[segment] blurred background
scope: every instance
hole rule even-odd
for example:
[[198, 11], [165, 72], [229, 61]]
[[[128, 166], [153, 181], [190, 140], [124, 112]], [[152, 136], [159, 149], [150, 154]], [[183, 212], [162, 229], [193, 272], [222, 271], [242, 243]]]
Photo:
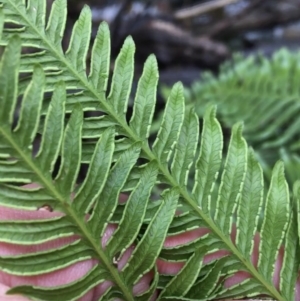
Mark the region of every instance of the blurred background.
[[[194, 0], [68, 0], [69, 14], [66, 39], [65, 43], [68, 44], [68, 36], [84, 4], [90, 5], [92, 11], [94, 28], [92, 33], [95, 35], [100, 22], [104, 20], [109, 23], [112, 35], [112, 53], [114, 60], [126, 36], [132, 35], [136, 44], [136, 75], [139, 76], [144, 61], [149, 54], [154, 53], [158, 59], [160, 70], [160, 83], [171, 84], [180, 80], [186, 85], [190, 85], [194, 80], [198, 79], [202, 71], [207, 70], [218, 71], [218, 66], [238, 50], [246, 55], [259, 52], [269, 55], [283, 46], [293, 49], [298, 48], [300, 35], [300, 0], [212, 0], [206, 1]], [[53, 1], [48, 0], [50, 5]]]

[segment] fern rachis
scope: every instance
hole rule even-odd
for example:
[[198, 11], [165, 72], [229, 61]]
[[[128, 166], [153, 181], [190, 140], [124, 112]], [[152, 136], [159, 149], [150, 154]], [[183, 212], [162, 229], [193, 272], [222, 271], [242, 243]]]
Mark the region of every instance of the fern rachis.
[[[186, 187], [187, 175], [191, 167], [190, 160], [195, 156], [199, 132], [196, 115], [192, 111], [185, 113], [182, 85], [178, 84], [174, 86], [166, 106], [162, 124], [154, 144], [150, 147], [147, 140], [153, 115], [158, 73], [155, 59], [152, 55], [147, 61], [138, 88], [131, 120], [127, 123], [125, 117], [133, 74], [133, 61], [134, 45], [131, 37], [126, 40], [117, 61], [109, 97], [105, 97], [108, 73], [109, 43], [108, 27], [101, 24], [93, 49], [90, 76], [86, 77], [85, 64], [91, 25], [91, 15], [88, 7], [84, 8], [74, 28], [69, 48], [64, 55], [60, 45], [66, 17], [66, 1], [58, 0], [54, 2], [47, 27], [45, 32], [45, 1], [29, 1], [27, 10], [21, 0], [5, 0], [3, 6], [5, 22], [13, 22], [25, 27], [21, 30], [4, 30], [2, 42], [12, 48], [4, 55], [3, 64], [16, 60], [13, 77], [14, 82], [18, 71], [17, 49], [21, 45], [11, 34], [19, 33], [23, 45], [43, 50], [35, 55], [24, 55], [20, 61], [20, 72], [34, 72], [30, 87], [26, 88], [29, 83], [26, 79], [19, 84], [19, 93], [24, 95], [23, 103], [32, 94], [41, 96], [36, 98], [35, 114], [26, 111], [26, 106], [22, 107], [22, 114], [29, 114], [35, 122], [30, 130], [24, 130], [24, 142], [31, 145], [42, 111], [43, 91], [54, 91], [50, 107], [61, 98], [60, 108], [65, 107], [66, 112], [73, 111], [65, 129], [61, 126], [57, 134], [62, 147], [47, 155], [43, 155], [43, 148], [35, 161], [31, 157], [31, 152], [19, 146], [18, 134], [10, 131], [11, 120], [1, 119], [1, 135], [34, 176], [27, 174], [25, 180], [41, 183], [45, 193], [52, 197], [51, 204], [54, 208], [64, 212], [82, 239], [82, 243], [92, 250], [93, 256], [103, 264], [95, 267], [88, 276], [92, 278], [99, 273], [99, 279], [108, 273], [117, 287], [106, 294], [111, 297], [122, 295], [125, 300], [133, 300], [132, 285], [153, 266], [163, 246], [164, 239], [177, 220], [182, 222], [181, 232], [201, 226], [208, 228], [211, 233], [204, 239], [206, 246], [205, 252], [211, 253], [218, 249], [229, 250], [234, 263], [231, 271], [229, 261], [221, 260], [208, 271], [210, 276], [227, 268], [228, 277], [239, 267], [250, 273], [254, 278], [229, 291], [220, 285], [215, 288], [217, 278], [203, 299], [229, 295], [238, 296], [243, 288], [249, 294], [267, 293], [278, 300], [287, 300], [293, 293], [283, 295], [272, 284], [273, 265], [284, 237], [290, 213], [289, 196], [283, 173], [283, 167], [280, 163], [275, 166], [271, 186], [267, 197], [265, 219], [262, 229], [261, 255], [257, 270], [250, 260], [251, 252], [244, 245], [253, 246], [253, 237], [257, 228], [257, 218], [262, 202], [262, 194], [252, 195], [255, 189], [262, 191], [262, 176], [259, 166], [247, 149], [247, 145], [241, 134], [242, 126], [238, 124], [234, 127], [222, 179], [218, 200], [211, 200], [210, 196], [216, 175], [220, 167], [223, 144], [221, 130], [213, 108], [207, 111], [204, 121], [200, 153], [193, 192], [189, 192]], [[132, 238], [121, 243], [124, 233], [120, 227], [109, 243], [110, 252], [103, 250], [97, 239], [103, 235], [106, 223], [110, 220], [116, 208], [119, 195], [140, 156], [149, 160], [146, 168], [140, 167], [142, 178], [154, 179], [148, 187], [149, 191], [139, 192], [145, 185], [142, 180], [133, 183], [129, 205], [138, 203], [140, 194], [148, 200], [158, 172], [160, 181], [167, 183], [171, 190], [164, 192], [164, 200], [152, 217], [147, 229], [129, 261], [135, 268], [127, 265], [120, 275], [111, 260], [118, 252], [123, 251], [132, 243]], [[74, 202], [70, 202], [69, 196], [73, 189], [82, 156], [81, 149], [86, 147], [85, 141], [81, 142], [82, 138], [99, 138], [90, 161], [90, 176], [76, 194]], [[205, 249], [197, 248], [182, 254], [188, 260], [184, 269], [188, 271], [194, 267], [193, 261], [201, 260]], [[97, 119], [83, 119], [81, 108], [73, 103], [80, 102], [83, 110], [100, 109], [105, 115]], [[61, 169], [54, 184], [49, 173], [58, 154], [62, 156]], [[190, 209], [172, 222], [179, 197]], [[129, 146], [116, 152], [118, 144], [114, 140], [115, 133], [110, 125], [115, 125], [117, 134], [126, 138], [118, 143], [130, 141]], [[230, 237], [233, 215], [237, 207], [237, 240], [233, 243]], [[24, 287], [13, 291], [46, 297], [42, 291]], [[173, 278], [161, 296], [172, 296], [172, 283], [181, 280], [181, 274]], [[145, 204], [133, 231], [137, 235], [142, 224], [147, 204]], [[147, 244], [151, 261], [144, 265], [138, 259], [144, 255], [142, 251]], [[182, 293], [193, 300], [195, 285]], [[44, 143], [50, 146], [46, 122], [44, 128]], [[2, 167], [1, 182], [7, 183], [6, 170]], [[245, 220], [251, 221], [251, 228], [245, 236]], [[92, 214], [87, 224], [83, 216], [92, 208]], [[46, 121], [57, 116], [51, 115], [52, 110], [47, 109]], [[67, 96], [62, 84], [54, 85], [54, 81], [65, 81]], [[167, 165], [175, 148], [171, 170]], [[183, 143], [186, 133], [195, 138]], [[99, 165], [105, 172], [94, 175]], [[3, 95], [5, 105], [9, 103], [9, 95]], [[74, 95], [67, 91], [74, 88], [80, 91]], [[93, 137], [90, 130], [93, 124], [97, 126]], [[285, 257], [286, 267], [294, 259]], [[48, 173], [42, 173], [42, 167], [48, 165]], [[249, 210], [244, 210], [243, 203], [246, 199]], [[258, 205], [256, 209], [251, 207], [251, 200]], [[195, 284], [206, 280], [194, 278]], [[158, 232], [156, 227], [162, 227], [165, 231]], [[43, 68], [45, 73], [45, 82], [38, 82], [43, 80]], [[90, 199], [84, 198], [88, 193], [92, 194]], [[61, 125], [65, 114], [60, 114]], [[11, 85], [2, 78], [2, 84]], [[189, 217], [192, 224], [184, 223]], [[252, 188], [246, 190], [244, 182]], [[9, 112], [13, 112], [14, 106], [10, 106]], [[291, 277], [295, 283], [295, 271]], [[123, 215], [130, 214], [126, 208]], [[126, 223], [125, 218], [118, 223]], [[296, 252], [298, 247], [290, 250]], [[42, 67], [34, 67], [38, 63]], [[5, 204], [5, 197], [1, 204]]]

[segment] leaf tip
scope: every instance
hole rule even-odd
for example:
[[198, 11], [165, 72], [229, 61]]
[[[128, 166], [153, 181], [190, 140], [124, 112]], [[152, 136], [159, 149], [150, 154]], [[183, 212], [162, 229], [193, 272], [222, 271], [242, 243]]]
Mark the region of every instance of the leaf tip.
[[280, 161], [277, 161], [273, 169], [272, 174], [272, 180], [275, 177], [285, 177], [284, 172], [284, 162], [282, 160], [278, 160]]
[[150, 54], [147, 59], [145, 63], [145, 65], [148, 64], [154, 69], [158, 71], [158, 67], [157, 60], [155, 54]]
[[92, 12], [90, 7], [88, 6], [90, 5], [85, 4], [84, 5], [81, 11], [80, 15], [83, 15], [81, 16], [85, 15], [90, 16], [88, 15], [92, 16]]
[[33, 77], [44, 78], [45, 76], [44, 70], [43, 69], [41, 65], [38, 64], [34, 66]]
[[128, 36], [127, 36], [124, 42], [123, 48], [124, 47], [134, 47], [135, 49], [135, 43], [131, 35], [130, 35]]
[[235, 124], [234, 125], [232, 131], [236, 133], [239, 137], [242, 137], [243, 127], [244, 129], [244, 124], [243, 122], [239, 122]]
[[293, 188], [293, 193], [296, 198], [300, 200], [300, 180], [298, 180], [294, 183]]
[[174, 84], [171, 91], [171, 97], [177, 98], [184, 99], [184, 90], [183, 86], [181, 82], [178, 82]]
[[208, 106], [205, 111], [204, 118], [206, 118], [215, 119], [216, 117], [217, 107], [216, 105], [212, 105], [212, 104]]
[[97, 35], [101, 34], [110, 36], [110, 31], [108, 23], [106, 21], [102, 21], [99, 26]]

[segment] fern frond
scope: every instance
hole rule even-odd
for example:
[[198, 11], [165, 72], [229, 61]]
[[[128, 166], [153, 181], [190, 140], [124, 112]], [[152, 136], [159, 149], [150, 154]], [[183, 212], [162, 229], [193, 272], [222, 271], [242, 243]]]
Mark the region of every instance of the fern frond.
[[[168, 99], [159, 130], [153, 145], [149, 144], [148, 138], [154, 110], [158, 75], [155, 58], [151, 55], [145, 64], [143, 74], [139, 82], [131, 120], [127, 123], [126, 116], [133, 75], [134, 42], [127, 37], [116, 62], [110, 93], [106, 96], [110, 49], [107, 25], [102, 24], [93, 45], [90, 71], [87, 76], [86, 58], [90, 41], [91, 15], [89, 8], [84, 7], [74, 28], [68, 50], [64, 53], [60, 44], [66, 18], [66, 0], [56, 0], [53, 4], [47, 27], [45, 19], [45, 1], [4, 0], [2, 5], [6, 26], [1, 43], [6, 46], [0, 69], [0, 106], [7, 110], [0, 115], [0, 172], [1, 192], [0, 206], [31, 210], [46, 205], [64, 215], [46, 220], [31, 220], [28, 228], [25, 221], [1, 221], [0, 231], [6, 228], [13, 234], [13, 242], [27, 244], [51, 240], [58, 237], [76, 237], [76, 241], [61, 248], [14, 257], [1, 258], [0, 268], [12, 274], [36, 274], [57, 270], [88, 259], [96, 259], [97, 263], [88, 273], [76, 281], [63, 286], [47, 289], [43, 287], [24, 286], [13, 288], [9, 293], [21, 293], [40, 300], [76, 300], [107, 279], [113, 283], [101, 298], [105, 300], [120, 298], [127, 300], [149, 300], [157, 288], [165, 285], [159, 298], [191, 300], [246, 296], [265, 294], [281, 301], [293, 300], [293, 293], [286, 285], [295, 287], [297, 269], [286, 276], [292, 260], [284, 259], [279, 290], [272, 282], [276, 257], [282, 244], [289, 246], [295, 234], [294, 224], [289, 224], [288, 218], [291, 214], [289, 195], [281, 162], [275, 166], [268, 195], [265, 201], [266, 212], [261, 234], [259, 266], [252, 262], [251, 254], [257, 229], [257, 220], [263, 206], [261, 173], [259, 165], [248, 151], [247, 143], [242, 136], [242, 124], [236, 124], [233, 128], [217, 199], [211, 198], [221, 165], [223, 144], [222, 132], [213, 107], [205, 113], [201, 141], [198, 132], [198, 121], [193, 111], [185, 111], [183, 86], [179, 83], [174, 86]], [[165, 237], [200, 228], [206, 233], [194, 240], [170, 247], [164, 246]], [[173, 277], [160, 276], [155, 266], [158, 257], [167, 261], [180, 261], [183, 267], [179, 274]], [[149, 289], [135, 297], [133, 293], [133, 286], [150, 270], [155, 276]], [[250, 278], [234, 286], [227, 287], [224, 282], [240, 270], [247, 272]], [[104, 248], [100, 242], [108, 223], [118, 222], [116, 231]], [[150, 203], [150, 195], [157, 181], [167, 186], [159, 201]], [[79, 188], [75, 187], [81, 162], [89, 162], [89, 170], [86, 178]], [[115, 265], [128, 247], [133, 244], [135, 248], [124, 267], [119, 271]], [[191, 161], [196, 161], [195, 185], [192, 193], [187, 189], [186, 180], [191, 170]], [[34, 256], [41, 260], [35, 270], [14, 266], [14, 259], [31, 265]], [[18, 125], [14, 128], [12, 117], [16, 109], [17, 95], [23, 97]], [[42, 135], [42, 142], [37, 157], [32, 154], [32, 144], [38, 132]], [[227, 255], [205, 265], [205, 256], [220, 250]], [[36, 48], [36, 53], [20, 56], [21, 45]], [[117, 205], [122, 191], [131, 192], [126, 205]], [[20, 184], [37, 182], [42, 187], [35, 189], [19, 188]], [[84, 118], [83, 111], [98, 110], [100, 117]], [[55, 161], [60, 160], [58, 175], [53, 176]], [[237, 219], [237, 236], [230, 236]], [[33, 225], [42, 229], [43, 237], [33, 230]], [[30, 75], [18, 82], [18, 76], [25, 72]], [[45, 92], [53, 92], [50, 100], [43, 96]], [[147, 161], [143, 166], [139, 165], [139, 157]], [[17, 24], [19, 28], [9, 28], [11, 23]], [[179, 283], [183, 284], [179, 290], [175, 286]], [[22, 228], [23, 238], [18, 232]], [[202, 143], [199, 151], [198, 140]], [[61, 255], [60, 260], [52, 260]], [[5, 234], [2, 241], [7, 241]]]
[[[76, 300], [98, 284], [107, 279], [105, 275], [110, 274], [110, 278], [118, 285], [117, 291], [130, 300], [134, 299], [131, 288], [139, 277], [151, 269], [163, 243], [176, 208], [178, 194], [174, 190], [167, 192], [148, 228], [143, 238], [137, 245], [136, 249], [129, 262], [134, 261], [135, 265], [129, 265], [124, 271], [126, 278], [119, 274], [113, 263], [113, 258], [137, 238], [145, 213], [147, 202], [142, 202], [142, 198], [148, 198], [156, 180], [157, 168], [154, 162], [146, 166], [141, 175], [141, 179], [127, 202], [128, 209], [123, 214], [130, 219], [120, 223], [121, 228], [108, 246], [107, 252], [99, 245], [99, 240], [117, 205], [120, 192], [140, 152], [140, 143], [135, 143], [122, 154], [111, 169], [114, 146], [114, 129], [107, 129], [101, 136], [94, 151], [87, 177], [71, 202], [70, 195], [74, 190], [81, 157], [81, 138], [83, 115], [80, 106], [75, 106], [67, 125], [63, 130], [64, 106], [66, 94], [62, 84], [58, 84], [48, 109], [41, 147], [37, 157], [32, 157], [31, 145], [37, 132], [44, 91], [44, 76], [41, 67], [35, 67], [31, 83], [23, 96], [18, 125], [12, 129], [12, 115], [6, 113], [0, 121], [1, 143], [13, 158], [14, 169], [6, 169], [9, 159], [1, 161], [1, 189], [3, 196], [0, 201], [1, 205], [18, 208], [38, 210], [39, 206], [48, 206], [63, 213], [63, 217], [45, 220], [15, 221], [1, 222], [1, 228], [6, 229], [13, 238], [3, 235], [0, 240], [23, 244], [36, 244], [49, 241], [60, 237], [71, 237], [75, 234], [81, 238], [75, 242], [60, 248], [17, 256], [9, 256], [1, 257], [0, 264], [1, 270], [14, 275], [37, 275], [58, 270], [88, 259], [97, 258], [101, 264], [96, 265], [87, 275], [68, 285], [51, 289], [51, 294], [46, 288], [21, 287], [12, 289], [10, 293], [18, 292], [42, 300], [54, 300], [63, 296], [65, 300]], [[18, 64], [20, 55], [20, 40], [16, 37], [9, 42], [2, 59], [1, 74], [11, 58]], [[13, 81], [1, 90], [1, 107], [6, 108], [11, 104], [16, 104], [17, 93], [6, 93], [8, 88], [17, 89]], [[22, 189], [8, 182], [16, 183], [20, 181], [32, 183], [36, 182], [41, 185], [41, 189]], [[53, 163], [61, 155], [61, 168], [54, 182], [52, 181]], [[135, 223], [130, 223], [131, 236], [129, 241], [124, 240], [124, 231], [129, 232], [122, 226], [135, 219]], [[92, 216], [85, 223], [85, 217], [93, 205]], [[11, 77], [15, 79], [18, 74], [17, 65]], [[6, 79], [2, 77], [1, 85], [5, 85]], [[27, 208], [19, 205], [25, 201]], [[10, 106], [11, 113], [16, 107]], [[58, 120], [57, 126], [51, 126]], [[53, 137], [58, 138], [54, 144]], [[22, 228], [22, 236], [18, 233]], [[16, 201], [11, 203], [13, 196]], [[13, 194], [10, 198], [9, 190]], [[152, 179], [149, 183], [149, 174]], [[31, 201], [26, 203], [25, 198]], [[137, 209], [132, 211], [133, 206]]]
[[[232, 62], [226, 62], [222, 67], [217, 78], [211, 73], [206, 73], [192, 85], [191, 89], [186, 91], [187, 99], [196, 103], [197, 115], [203, 116], [205, 108], [208, 104], [218, 105], [218, 110], [223, 127], [230, 128], [237, 122], [242, 120], [245, 124], [244, 135], [249, 144], [257, 151], [269, 169], [281, 156], [278, 149], [283, 148], [291, 154], [298, 150], [299, 124], [298, 114], [300, 109], [298, 80], [300, 75], [299, 60], [299, 52], [291, 52], [286, 49], [282, 49], [274, 53], [271, 59], [261, 56], [253, 56], [245, 57], [239, 54], [235, 55]], [[295, 167], [292, 171], [287, 171], [288, 176], [292, 178], [291, 183], [299, 179], [299, 173]]]

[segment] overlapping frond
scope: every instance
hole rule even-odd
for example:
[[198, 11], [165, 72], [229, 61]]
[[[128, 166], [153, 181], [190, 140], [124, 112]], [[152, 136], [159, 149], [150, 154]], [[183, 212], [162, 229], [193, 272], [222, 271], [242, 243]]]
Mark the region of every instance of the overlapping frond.
[[[0, 237], [0, 241], [18, 244], [36, 244], [62, 237], [75, 237], [74, 242], [59, 248], [23, 255], [0, 258], [0, 269], [13, 275], [38, 275], [63, 268], [88, 259], [97, 259], [94, 267], [85, 275], [76, 281], [64, 286], [47, 289], [43, 287], [24, 286], [13, 288], [9, 293], [21, 293], [40, 300], [76, 300], [94, 287], [109, 279], [113, 284], [100, 299], [150, 300], [156, 289], [161, 289], [159, 299], [210, 300], [216, 298], [253, 296], [265, 294], [281, 301], [293, 300], [298, 268], [293, 267], [298, 253], [298, 234], [296, 230], [296, 217], [291, 207], [282, 163], [277, 163], [273, 170], [271, 183], [267, 196], [263, 198], [263, 178], [261, 168], [242, 135], [243, 126], [239, 123], [233, 127], [220, 185], [216, 184], [222, 161], [223, 139], [215, 108], [211, 106], [204, 115], [202, 134], [200, 140], [198, 119], [193, 110], [186, 110], [181, 83], [172, 88], [153, 146], [148, 141], [156, 98], [156, 87], [158, 79], [157, 65], [154, 55], [148, 58], [138, 85], [131, 118], [127, 123], [126, 115], [133, 77], [134, 44], [131, 38], [127, 38], [116, 61], [110, 92], [106, 95], [109, 72], [110, 46], [108, 27], [103, 23], [93, 44], [90, 65], [86, 64], [90, 41], [91, 15], [89, 8], [85, 6], [74, 28], [68, 49], [64, 52], [61, 45], [66, 18], [66, 0], [56, 0], [52, 6], [49, 19], [45, 20], [46, 1], [1, 0], [5, 26], [2, 39], [5, 51], [1, 61], [0, 78], [0, 205], [19, 209], [34, 210], [47, 206], [52, 210], [59, 211], [60, 215], [47, 220], [15, 221], [0, 221], [0, 233], [10, 232]], [[165, 239], [200, 227], [206, 233], [196, 239], [174, 246], [164, 245]], [[158, 260], [181, 263], [183, 267], [176, 276], [160, 275], [155, 265]], [[150, 270], [154, 274], [149, 290], [135, 297], [133, 293], [133, 286]], [[290, 250], [285, 252], [278, 289], [272, 282], [277, 255], [283, 245]], [[247, 271], [249, 278], [228, 287], [225, 283], [238, 271]], [[117, 229], [104, 247], [101, 242], [108, 223], [117, 223]], [[89, 170], [83, 183], [76, 187], [81, 162], [89, 163]], [[157, 183], [163, 183], [165, 188], [159, 201], [151, 201], [151, 192]], [[118, 262], [127, 249], [134, 244], [135, 248], [124, 267], [118, 270]], [[260, 235], [258, 265], [251, 258], [255, 243], [255, 238]], [[209, 262], [204, 257], [220, 250], [226, 251], [224, 256]], [[130, 195], [125, 205], [118, 205], [120, 194], [125, 191]], [[193, 191], [187, 189], [187, 177], [195, 174]], [[84, 117], [83, 111], [97, 110], [99, 117]], [[38, 182], [39, 188], [24, 189], [20, 184]], [[19, 56], [23, 47], [35, 48], [33, 53]], [[41, 140], [37, 154], [32, 150], [36, 139], [40, 134]], [[18, 108], [19, 112], [16, 126], [12, 117]], [[264, 213], [264, 222], [258, 226], [258, 217]], [[21, 104], [20, 110], [17, 103], [19, 96]], [[56, 163], [60, 168], [55, 172]]]
[[[287, 156], [283, 158], [279, 151], [280, 148], [294, 156], [293, 152], [299, 150], [299, 126], [300, 122], [298, 117], [300, 109], [299, 80], [300, 76], [299, 59], [299, 52], [291, 52], [286, 49], [282, 49], [274, 53], [271, 59], [261, 56], [253, 56], [245, 57], [241, 55], [236, 55], [231, 62], [226, 62], [222, 67], [218, 78], [209, 72], [203, 74], [201, 80], [195, 82], [187, 93], [188, 99], [196, 103], [196, 111], [199, 116], [203, 116], [206, 104], [217, 104], [222, 126], [229, 128], [242, 119], [245, 124], [244, 135], [249, 144], [259, 153], [262, 161], [266, 163], [266, 173], [280, 157], [287, 161]], [[300, 178], [299, 170], [295, 169], [287, 172], [292, 182]], [[292, 164], [295, 160], [289, 160], [286, 164]]]

